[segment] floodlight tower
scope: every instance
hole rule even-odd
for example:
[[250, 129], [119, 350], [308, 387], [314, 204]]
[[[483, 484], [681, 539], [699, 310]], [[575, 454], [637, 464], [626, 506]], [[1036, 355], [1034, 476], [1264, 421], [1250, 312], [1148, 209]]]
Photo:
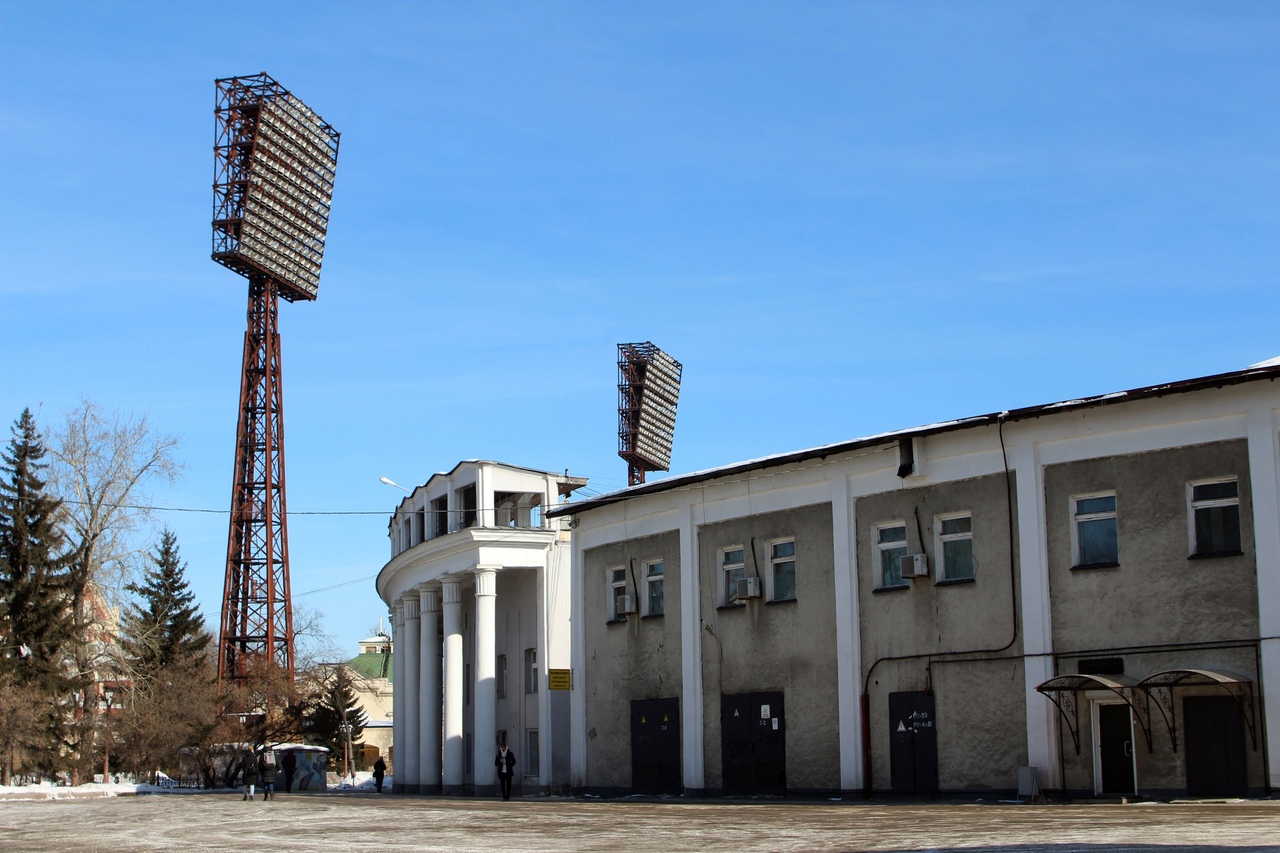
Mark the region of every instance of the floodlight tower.
[[618, 344], [619, 392], [619, 456], [628, 463], [628, 486], [644, 483], [646, 471], [669, 470], [682, 371], [682, 365], [650, 342]]
[[212, 259], [249, 279], [249, 297], [244, 345], [233, 486], [219, 642], [218, 683], [246, 681], [256, 662], [270, 662], [293, 678], [294, 658], [288, 552], [280, 340], [278, 330], [278, 302], [316, 299], [330, 209], [340, 134], [267, 74], [217, 79]]

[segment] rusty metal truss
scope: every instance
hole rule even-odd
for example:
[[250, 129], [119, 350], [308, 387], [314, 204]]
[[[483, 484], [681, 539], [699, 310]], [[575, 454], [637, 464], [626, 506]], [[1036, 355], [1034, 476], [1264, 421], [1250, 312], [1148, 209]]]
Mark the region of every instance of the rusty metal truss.
[[293, 677], [294, 651], [288, 553], [284, 438], [277, 284], [269, 275], [250, 276], [247, 331], [245, 335], [233, 491], [219, 640], [218, 683], [243, 682], [262, 662], [269, 662]]
[[619, 456], [628, 463], [628, 486], [644, 483], [646, 471], [669, 470], [683, 366], [650, 342], [618, 344], [619, 394]]
[[340, 134], [266, 73], [217, 80], [212, 259], [245, 276], [267, 274], [277, 281], [279, 295], [288, 301], [316, 299], [331, 205]]

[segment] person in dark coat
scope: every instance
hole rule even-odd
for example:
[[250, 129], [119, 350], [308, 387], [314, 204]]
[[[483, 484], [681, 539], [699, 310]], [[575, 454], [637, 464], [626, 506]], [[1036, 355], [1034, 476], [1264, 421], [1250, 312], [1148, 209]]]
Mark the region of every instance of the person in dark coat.
[[274, 751], [268, 747], [264, 747], [259, 757], [259, 778], [262, 788], [264, 801], [273, 798], [274, 785], [277, 775], [277, 764]]
[[252, 751], [247, 751], [242, 758], [242, 771], [244, 790], [242, 800], [252, 800], [254, 795], [256, 785], [258, 776], [258, 763], [257, 758]]
[[292, 793], [293, 778], [296, 771], [297, 763], [297, 758], [294, 750], [288, 750], [282, 760], [281, 765], [283, 770], [286, 789], [286, 793]]
[[502, 743], [494, 762], [497, 769], [497, 773], [501, 789], [503, 801], [508, 801], [510, 797], [512, 779], [516, 762], [514, 752], [509, 749], [506, 743]]
[[377, 792], [381, 793], [382, 791], [386, 768], [386, 762], [380, 754], [373, 766], [373, 775]]

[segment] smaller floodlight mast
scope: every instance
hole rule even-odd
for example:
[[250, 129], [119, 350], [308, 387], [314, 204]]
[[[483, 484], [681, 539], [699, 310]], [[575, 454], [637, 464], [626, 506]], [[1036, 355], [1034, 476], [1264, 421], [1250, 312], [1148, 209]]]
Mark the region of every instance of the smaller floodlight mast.
[[217, 80], [212, 259], [249, 279], [249, 295], [242, 372], [230, 525], [219, 638], [218, 682], [245, 683], [259, 666], [268, 663], [294, 678], [294, 656], [288, 550], [280, 341], [278, 327], [278, 299], [310, 301], [316, 299], [327, 231], [340, 134], [266, 73]]
[[628, 486], [644, 483], [646, 471], [669, 470], [682, 371], [682, 365], [650, 342], [618, 344], [619, 392], [619, 456], [628, 463]]

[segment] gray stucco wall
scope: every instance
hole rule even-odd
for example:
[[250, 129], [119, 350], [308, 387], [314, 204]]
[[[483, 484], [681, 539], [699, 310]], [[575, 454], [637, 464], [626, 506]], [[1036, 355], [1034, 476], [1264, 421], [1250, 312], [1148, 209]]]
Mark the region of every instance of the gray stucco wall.
[[[861, 615], [862, 675], [869, 691], [873, 788], [884, 791], [890, 787], [888, 693], [932, 690], [935, 695], [940, 790], [1008, 790], [1016, 787], [1016, 769], [1027, 762], [1021, 631], [1014, 631], [1020, 617], [1013, 595], [1017, 569], [1016, 524], [1011, 555], [1009, 500], [1016, 506], [1016, 483], [1001, 474], [919, 488], [908, 488], [856, 499], [858, 580]], [[880, 572], [874, 525], [895, 521], [906, 521], [908, 552], [928, 554], [930, 570], [936, 573], [935, 516], [971, 512], [975, 569], [973, 582], [936, 584], [933, 577], [912, 579], [906, 588], [877, 591]], [[930, 664], [929, 655], [958, 654], [976, 662]], [[909, 655], [908, 660], [876, 662]]]
[[[701, 616], [715, 633], [704, 632], [702, 646], [705, 723], [705, 778], [708, 789], [720, 789], [723, 784], [720, 720], [721, 695], [774, 691], [785, 694], [786, 787], [792, 791], [839, 789], [838, 708], [837, 704], [832, 513], [829, 502], [701, 526], [699, 540]], [[721, 548], [740, 545], [747, 550], [746, 575], [755, 574], [749, 554], [754, 536], [755, 562], [762, 577], [769, 567], [768, 541], [786, 537], [795, 537], [796, 601], [771, 603], [755, 598], [742, 607], [720, 608], [719, 555]]]
[[[586, 785], [590, 788], [630, 788], [631, 781], [630, 701], [681, 696], [680, 577], [679, 531], [672, 531], [603, 546], [584, 551], [585, 675], [587, 732]], [[644, 595], [643, 564], [660, 559], [664, 561], [664, 616], [633, 617], [609, 622], [609, 569], [634, 565], [637, 592]]]
[[[1239, 440], [1049, 466], [1045, 470], [1046, 519], [1054, 648], [1061, 652], [1098, 648], [1258, 637], [1258, 615], [1247, 443]], [[1191, 560], [1189, 554], [1186, 482], [1232, 474], [1239, 478], [1242, 555]], [[1072, 570], [1072, 496], [1109, 490], [1116, 491], [1119, 567]]]

